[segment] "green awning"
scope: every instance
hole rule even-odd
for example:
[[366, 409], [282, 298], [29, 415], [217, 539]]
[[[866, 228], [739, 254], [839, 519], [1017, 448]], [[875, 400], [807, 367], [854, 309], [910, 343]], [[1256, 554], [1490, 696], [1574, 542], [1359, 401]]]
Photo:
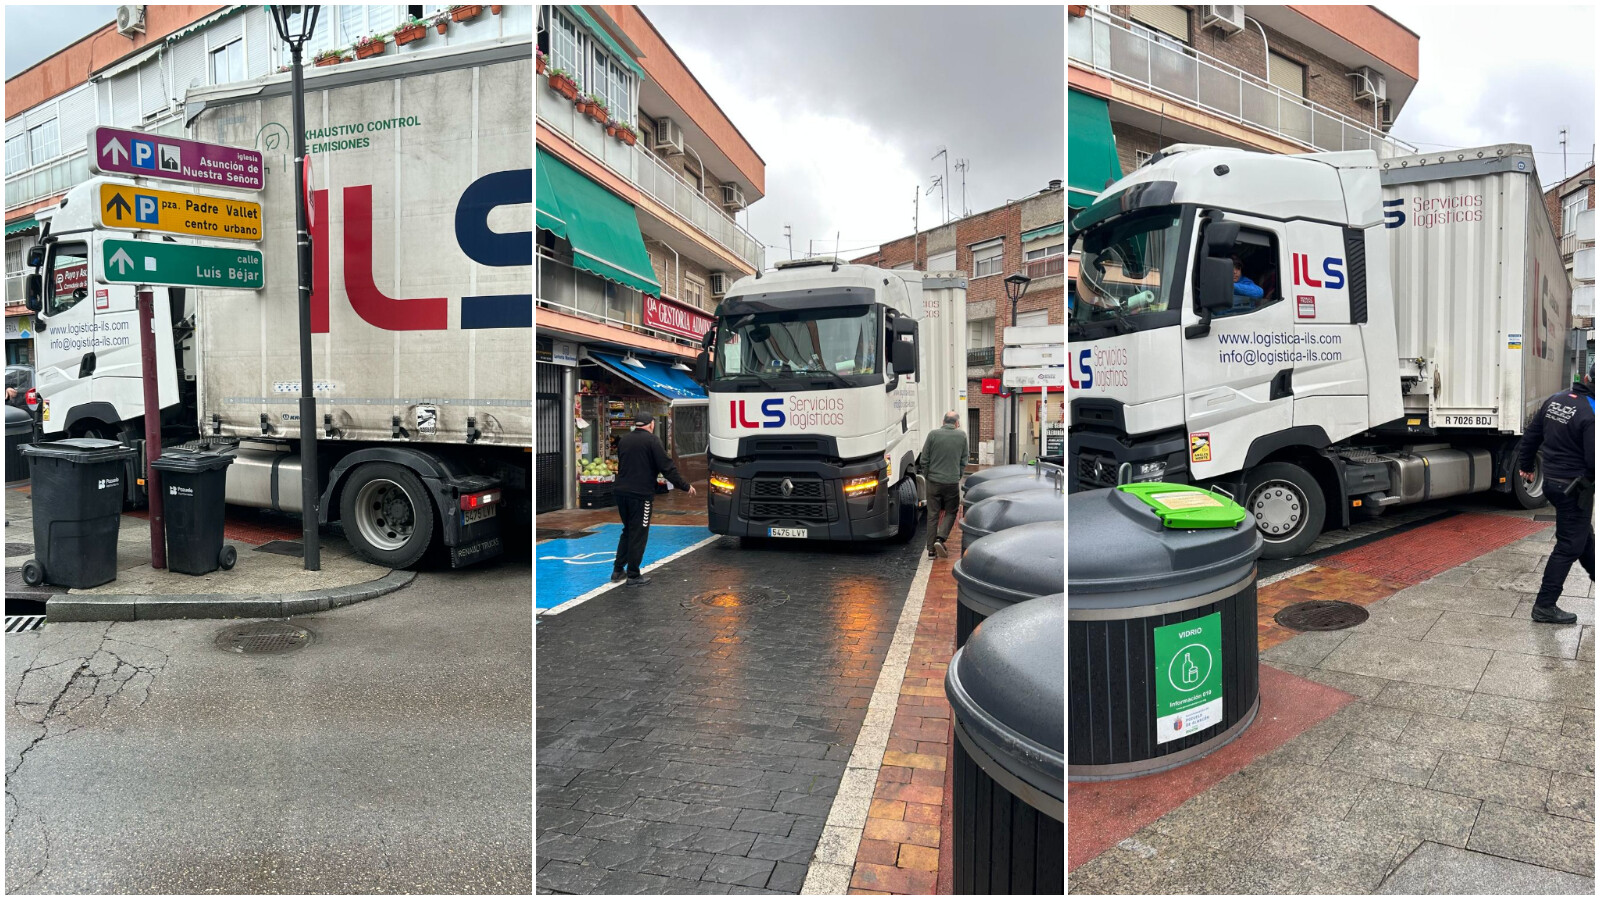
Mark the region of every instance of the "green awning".
[[1088, 207], [1110, 182], [1122, 178], [1122, 173], [1110, 120], [1107, 100], [1069, 89], [1068, 166], [1068, 209], [1076, 210]]
[[654, 279], [649, 257], [645, 248], [634, 207], [541, 148], [536, 155], [537, 189], [536, 217], [538, 226], [565, 238], [572, 245], [574, 265], [610, 281], [659, 297], [662, 289]]
[[626, 65], [641, 79], [645, 78], [645, 74], [642, 68], [632, 56], [623, 50], [599, 24], [585, 11], [580, 6], [574, 5], [566, 6], [568, 11], [582, 23], [596, 38], [600, 39], [613, 55]]
[[1054, 224], [1035, 229], [1022, 234], [1019, 240], [1023, 243], [1055, 235], [1064, 233], [1064, 222], [1059, 222]]
[[33, 217], [29, 217], [13, 223], [8, 223], [5, 228], [5, 235], [8, 236], [21, 232], [33, 229], [37, 229], [39, 225], [38, 221]]

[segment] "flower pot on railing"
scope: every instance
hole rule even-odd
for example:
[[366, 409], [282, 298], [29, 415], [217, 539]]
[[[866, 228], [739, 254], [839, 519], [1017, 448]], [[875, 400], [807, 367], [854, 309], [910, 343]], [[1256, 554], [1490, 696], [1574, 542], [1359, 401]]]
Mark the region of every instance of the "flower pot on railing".
[[548, 67], [546, 57], [542, 54], [536, 55], [536, 75], [543, 75], [546, 71]]
[[631, 146], [636, 143], [637, 137], [630, 127], [624, 124], [618, 123], [614, 126], [614, 136], [626, 145]]
[[314, 61], [314, 67], [318, 67], [335, 65], [343, 61], [341, 54], [334, 52], [317, 56]]
[[481, 14], [483, 8], [482, 5], [461, 5], [452, 7], [450, 11], [450, 18], [456, 22], [464, 22], [475, 18]]
[[358, 60], [381, 54], [385, 51], [386, 41], [380, 38], [375, 38], [365, 42], [357, 43], [355, 47], [356, 57]]
[[570, 100], [577, 101], [578, 93], [578, 85], [567, 73], [560, 69], [550, 70], [548, 84], [551, 89]]
[[426, 25], [420, 21], [397, 29], [394, 33], [394, 40], [397, 47], [422, 39], [426, 33]]
[[499, 15], [503, 7], [500, 5], [491, 5], [489, 8], [492, 15]]
[[436, 27], [438, 34], [443, 35], [446, 33], [448, 26], [448, 20], [444, 18], [440, 18], [436, 20]]
[[584, 111], [589, 117], [602, 125], [606, 124], [607, 118], [606, 111], [603, 106], [591, 100], [588, 104]]

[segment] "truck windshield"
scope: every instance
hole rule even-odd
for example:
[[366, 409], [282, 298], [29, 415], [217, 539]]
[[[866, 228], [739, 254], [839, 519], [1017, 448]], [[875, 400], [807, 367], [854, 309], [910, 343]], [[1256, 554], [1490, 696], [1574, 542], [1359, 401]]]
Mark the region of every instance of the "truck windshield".
[[1071, 319], [1073, 325], [1126, 321], [1136, 327], [1133, 318], [1166, 312], [1173, 307], [1172, 276], [1176, 271], [1179, 245], [1180, 217], [1178, 208], [1162, 208], [1127, 218], [1114, 220], [1089, 231], [1084, 235], [1077, 285], [1077, 295]]
[[814, 375], [824, 378], [877, 375], [879, 371], [879, 345], [882, 339], [879, 307], [870, 304], [833, 309], [822, 309], [743, 314], [723, 320], [717, 332], [716, 379], [737, 379], [744, 375], [756, 380]]

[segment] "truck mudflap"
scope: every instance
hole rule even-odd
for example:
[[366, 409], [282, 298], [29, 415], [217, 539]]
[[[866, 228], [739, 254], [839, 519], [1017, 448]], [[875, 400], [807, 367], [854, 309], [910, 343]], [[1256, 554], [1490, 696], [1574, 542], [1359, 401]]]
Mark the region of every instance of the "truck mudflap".
[[490, 515], [483, 511], [461, 510], [459, 501], [462, 496], [505, 487], [498, 479], [469, 472], [457, 461], [404, 447], [374, 447], [358, 451], [341, 459], [330, 474], [319, 505], [319, 519], [326, 524], [338, 487], [349, 472], [362, 463], [378, 461], [395, 463], [411, 469], [423, 481], [438, 513], [442, 528], [442, 541], [448, 549], [452, 566], [457, 568], [491, 559], [504, 553], [502, 521], [507, 509], [503, 496]]
[[[712, 459], [709, 473], [734, 483], [732, 494], [708, 490], [708, 527], [713, 533], [743, 537], [782, 537], [818, 540], [879, 540], [895, 536], [899, 530], [899, 501], [895, 486], [886, 483], [882, 460], [874, 459], [841, 466], [825, 462], [799, 459], [771, 460], [738, 464]], [[846, 496], [844, 487], [846, 480], [873, 478], [878, 482], [871, 490]]]
[[1069, 433], [1068, 454], [1070, 460], [1069, 493], [1115, 486], [1118, 482], [1164, 481], [1174, 483], [1188, 483], [1191, 479], [1188, 463], [1186, 439], [1182, 432], [1161, 433], [1142, 440], [1126, 442], [1112, 434], [1087, 430]]

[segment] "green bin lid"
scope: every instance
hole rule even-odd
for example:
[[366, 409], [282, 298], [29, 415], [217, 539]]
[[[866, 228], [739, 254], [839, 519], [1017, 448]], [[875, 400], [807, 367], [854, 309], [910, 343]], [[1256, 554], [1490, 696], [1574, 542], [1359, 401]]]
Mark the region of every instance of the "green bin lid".
[[1244, 508], [1229, 498], [1197, 486], [1159, 482], [1143, 482], [1121, 485], [1116, 489], [1133, 495], [1151, 507], [1166, 527], [1179, 529], [1232, 528], [1244, 520], [1246, 513]]

